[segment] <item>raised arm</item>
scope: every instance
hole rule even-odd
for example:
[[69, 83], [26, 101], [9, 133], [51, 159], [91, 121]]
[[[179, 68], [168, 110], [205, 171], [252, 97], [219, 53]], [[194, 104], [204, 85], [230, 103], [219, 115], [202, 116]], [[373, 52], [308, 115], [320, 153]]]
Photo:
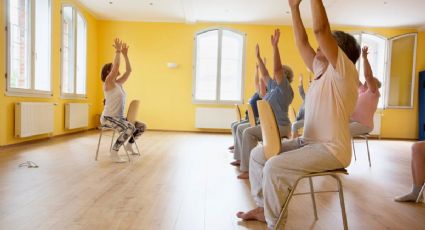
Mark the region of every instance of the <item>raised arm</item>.
[[332, 66], [336, 69], [336, 65], [338, 56], [338, 45], [332, 34], [327, 16], [322, 0], [311, 0], [311, 7], [313, 19], [313, 28], [316, 39], [318, 42], [321, 51]]
[[273, 49], [274, 63], [274, 79], [275, 79], [277, 84], [280, 85], [285, 76], [284, 75], [279, 51], [278, 44], [280, 37], [280, 30], [278, 29], [276, 29], [274, 35], [271, 36], [271, 41]]
[[257, 61], [261, 75], [261, 79], [266, 86], [268, 82], [271, 79], [268, 71], [261, 57], [260, 53], [260, 49], [258, 43], [256, 46], [256, 53]]
[[303, 86], [303, 76], [301, 73], [299, 76], [299, 83], [298, 90], [299, 88], [299, 93], [303, 100], [305, 100], [305, 92]]
[[120, 62], [120, 56], [122, 47], [122, 43], [117, 37], [114, 42], [113, 46], [115, 49], [115, 55], [111, 71], [110, 72], [106, 78], [105, 81], [105, 86], [106, 90], [109, 90], [115, 87], [116, 78], [118, 77], [119, 68]]
[[258, 94], [260, 93], [260, 86], [259, 71], [258, 63], [256, 63], [256, 66], [254, 78], [255, 89]]
[[292, 18], [293, 26], [295, 37], [296, 44], [302, 58], [307, 67], [312, 71], [313, 71], [313, 61], [316, 54], [314, 50], [311, 46], [309, 42], [307, 34], [303, 23], [301, 17], [299, 6], [301, 2], [301, 0], [289, 0], [289, 2], [292, 14]]
[[122, 53], [125, 60], [126, 68], [126, 72], [118, 79], [115, 81], [119, 84], [124, 84], [127, 80], [130, 75], [132, 70], [130, 62], [128, 56], [128, 50], [129, 46], [125, 43], [123, 43], [122, 48]]
[[364, 70], [364, 74], [368, 88], [374, 93], [378, 90], [378, 88], [375, 79], [374, 80], [372, 69], [370, 64], [368, 60], [368, 48], [366, 45], [364, 48], [363, 46], [362, 53]]

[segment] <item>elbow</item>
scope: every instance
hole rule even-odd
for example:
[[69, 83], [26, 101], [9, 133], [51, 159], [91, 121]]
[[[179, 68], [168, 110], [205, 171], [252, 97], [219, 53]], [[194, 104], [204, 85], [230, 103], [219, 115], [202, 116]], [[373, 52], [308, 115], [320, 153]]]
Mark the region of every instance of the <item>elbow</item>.
[[314, 28], [314, 33], [316, 37], [320, 36], [324, 36], [322, 35], [326, 34], [330, 33], [330, 29], [329, 26], [324, 25], [320, 25], [320, 26]]

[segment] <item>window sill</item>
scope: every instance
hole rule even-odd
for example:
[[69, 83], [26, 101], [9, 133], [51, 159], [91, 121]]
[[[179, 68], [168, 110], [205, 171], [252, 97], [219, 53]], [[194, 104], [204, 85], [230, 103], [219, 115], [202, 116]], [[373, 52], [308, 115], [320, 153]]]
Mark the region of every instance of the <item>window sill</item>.
[[86, 100], [88, 99], [86, 95], [61, 95], [61, 99], [68, 100]]
[[5, 91], [5, 96], [12, 97], [18, 97], [35, 98], [52, 98], [53, 96], [53, 94], [49, 92], [47, 93], [29, 92], [21, 92], [11, 91], [7, 91], [6, 93]]
[[196, 105], [229, 105], [227, 106], [238, 104], [243, 104], [243, 101], [205, 101], [193, 100], [192, 103]]

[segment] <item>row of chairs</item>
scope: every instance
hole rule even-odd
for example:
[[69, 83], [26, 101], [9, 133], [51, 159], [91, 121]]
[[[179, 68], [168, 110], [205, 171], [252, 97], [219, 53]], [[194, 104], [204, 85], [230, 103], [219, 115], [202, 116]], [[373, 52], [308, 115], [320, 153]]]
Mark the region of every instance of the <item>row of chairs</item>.
[[[339, 194], [343, 225], [344, 229], [347, 230], [348, 226], [345, 207], [342, 182], [338, 174], [344, 174], [348, 175], [347, 169], [340, 169], [324, 172], [307, 174], [298, 178], [289, 193], [288, 197], [281, 210], [279, 218], [274, 229], [278, 229], [284, 216], [288, 210], [289, 204], [293, 196], [302, 195], [309, 195], [311, 196], [315, 220], [318, 220], [317, 207], [315, 197], [315, 193], [327, 193], [334, 192]], [[276, 119], [272, 109], [268, 102], [260, 99], [257, 103], [259, 114], [260, 124], [262, 132], [262, 143], [266, 159], [270, 159], [271, 157], [275, 156], [281, 152], [281, 140]], [[322, 177], [324, 176], [328, 176], [334, 179], [337, 183], [337, 190], [317, 191], [314, 189], [313, 178], [318, 177]], [[302, 179], [308, 179], [309, 183], [310, 191], [301, 193], [295, 193], [297, 186]], [[256, 124], [251, 106], [247, 106], [249, 122], [251, 126], [255, 126]], [[237, 117], [240, 122], [241, 118], [240, 107], [236, 106]]]

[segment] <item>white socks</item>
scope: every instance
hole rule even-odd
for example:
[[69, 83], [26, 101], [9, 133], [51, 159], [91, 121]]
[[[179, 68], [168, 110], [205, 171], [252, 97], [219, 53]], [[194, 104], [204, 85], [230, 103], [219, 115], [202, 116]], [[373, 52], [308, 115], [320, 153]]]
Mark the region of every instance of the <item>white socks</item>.
[[126, 162], [126, 161], [119, 157], [121, 156], [118, 155], [118, 151], [114, 150], [111, 150], [110, 155], [110, 159], [115, 162], [118, 163], [122, 163]]
[[422, 194], [420, 194], [420, 192], [422, 188], [421, 186], [412, 185], [412, 191], [410, 193], [403, 196], [396, 197], [394, 200], [398, 202], [416, 202], [419, 196], [422, 196]]

